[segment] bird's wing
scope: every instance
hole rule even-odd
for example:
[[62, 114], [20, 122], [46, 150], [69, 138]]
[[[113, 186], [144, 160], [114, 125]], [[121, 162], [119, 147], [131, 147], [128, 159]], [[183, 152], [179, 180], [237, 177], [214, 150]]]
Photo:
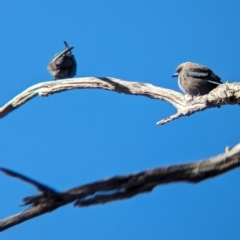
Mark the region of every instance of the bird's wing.
[[71, 47], [67, 49], [66, 49], [61, 52], [57, 54], [55, 54], [55, 55], [51, 61], [52, 62], [56, 61], [64, 55], [74, 48], [75, 47]]
[[223, 83], [220, 80], [222, 79], [215, 74], [209, 69], [205, 67], [201, 66], [193, 66], [195, 67], [191, 67], [185, 72], [187, 72], [187, 76], [194, 78], [198, 78], [209, 82], [217, 85]]

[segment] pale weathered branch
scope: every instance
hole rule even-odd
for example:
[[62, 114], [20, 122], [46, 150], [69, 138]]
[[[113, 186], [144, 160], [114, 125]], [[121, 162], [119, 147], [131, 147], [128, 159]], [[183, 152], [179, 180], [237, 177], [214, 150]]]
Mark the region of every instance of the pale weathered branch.
[[53, 81], [39, 83], [30, 87], [15, 97], [3, 106], [0, 109], [0, 119], [37, 95], [43, 96], [47, 96], [68, 90], [77, 89], [83, 89], [87, 88], [100, 89], [133, 95], [139, 95], [151, 98], [165, 101], [173, 105], [177, 109], [177, 113], [156, 123], [162, 125], [182, 116], [188, 116], [196, 112], [205, 110], [205, 109], [227, 104], [233, 104], [240, 103], [240, 83], [231, 83], [222, 84], [207, 95], [196, 97], [188, 101], [183, 95], [178, 92], [144, 83], [125, 81], [119, 79], [108, 77], [86, 77], [84, 78], [75, 78]]
[[54, 210], [69, 203], [74, 202], [74, 205], [79, 207], [88, 206], [96, 204], [103, 204], [111, 201], [129, 198], [141, 193], [152, 191], [156, 186], [169, 183], [183, 182], [196, 183], [224, 173], [240, 166], [240, 143], [231, 149], [227, 148], [225, 153], [219, 155], [208, 159], [192, 163], [157, 168], [135, 174], [114, 177], [87, 184], [62, 192], [58, 192], [40, 183], [20, 174], [4, 168], [0, 168], [0, 170], [10, 176], [15, 177], [31, 184], [38, 189], [41, 193], [37, 195], [24, 198], [23, 201], [23, 205], [31, 206], [28, 209], [18, 214], [2, 220], [0, 222], [0, 232], [27, 220]]

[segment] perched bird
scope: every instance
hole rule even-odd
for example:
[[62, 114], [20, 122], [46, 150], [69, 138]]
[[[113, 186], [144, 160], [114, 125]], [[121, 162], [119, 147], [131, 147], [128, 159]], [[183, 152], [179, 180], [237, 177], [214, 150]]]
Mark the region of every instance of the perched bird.
[[220, 77], [213, 73], [213, 71], [206, 67], [198, 64], [196, 63], [186, 62], [181, 64], [177, 67], [176, 72], [172, 77], [178, 77], [178, 84], [180, 88], [183, 92], [188, 94], [192, 96], [204, 95], [209, 93], [212, 90], [222, 83]]
[[53, 58], [47, 67], [47, 68], [51, 75], [53, 75], [54, 79], [61, 79], [74, 77], [76, 75], [76, 71], [77, 65], [74, 56], [71, 52], [71, 51], [73, 48], [74, 47], [69, 47], [67, 43], [64, 40], [64, 44], [66, 48], [66, 49], [59, 53], [55, 54]]

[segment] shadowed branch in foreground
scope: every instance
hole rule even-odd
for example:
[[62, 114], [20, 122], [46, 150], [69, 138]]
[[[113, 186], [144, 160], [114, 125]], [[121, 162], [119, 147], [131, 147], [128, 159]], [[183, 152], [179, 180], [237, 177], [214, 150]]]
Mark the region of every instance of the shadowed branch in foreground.
[[113, 91], [126, 94], [144, 96], [154, 99], [166, 101], [175, 107], [178, 113], [157, 122], [158, 125], [162, 125], [179, 118], [183, 116], [188, 116], [196, 112], [204, 110], [208, 108], [218, 107], [222, 105], [231, 104], [236, 104], [240, 103], [240, 83], [228, 83], [222, 84], [206, 95], [194, 97], [191, 101], [186, 99], [183, 95], [178, 92], [172, 90], [154, 86], [148, 83], [132, 82], [109, 77], [87, 77], [83, 78], [74, 78], [55, 81], [44, 82], [33, 85], [15, 97], [3, 106], [0, 109], [0, 119], [36, 96], [47, 96], [69, 90], [76, 89], [99, 89]]
[[29, 208], [18, 214], [7, 218], [0, 221], [0, 231], [3, 231], [20, 223], [51, 211], [67, 204], [72, 203], [78, 207], [84, 207], [96, 204], [103, 204], [112, 201], [130, 198], [138, 194], [149, 192], [153, 190], [157, 186], [163, 184], [181, 182], [197, 183], [203, 180], [217, 176], [240, 166], [240, 143], [231, 149], [227, 149], [225, 153], [219, 155], [205, 160], [191, 163], [157, 168], [135, 174], [114, 177], [102, 180], [70, 189], [64, 192], [58, 192], [30, 178], [16, 172], [4, 168], [0, 168], [0, 171], [12, 177], [15, 177], [32, 185], [37, 188], [40, 192], [39, 194], [33, 196], [25, 197], [23, 200], [23, 206], [29, 206]]

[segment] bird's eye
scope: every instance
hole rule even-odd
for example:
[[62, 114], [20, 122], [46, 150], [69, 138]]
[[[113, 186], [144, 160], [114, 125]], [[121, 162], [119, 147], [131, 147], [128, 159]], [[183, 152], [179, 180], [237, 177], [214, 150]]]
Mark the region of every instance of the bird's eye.
[[182, 69], [182, 68], [183, 67], [179, 68], [175, 71], [178, 73], [180, 73]]

